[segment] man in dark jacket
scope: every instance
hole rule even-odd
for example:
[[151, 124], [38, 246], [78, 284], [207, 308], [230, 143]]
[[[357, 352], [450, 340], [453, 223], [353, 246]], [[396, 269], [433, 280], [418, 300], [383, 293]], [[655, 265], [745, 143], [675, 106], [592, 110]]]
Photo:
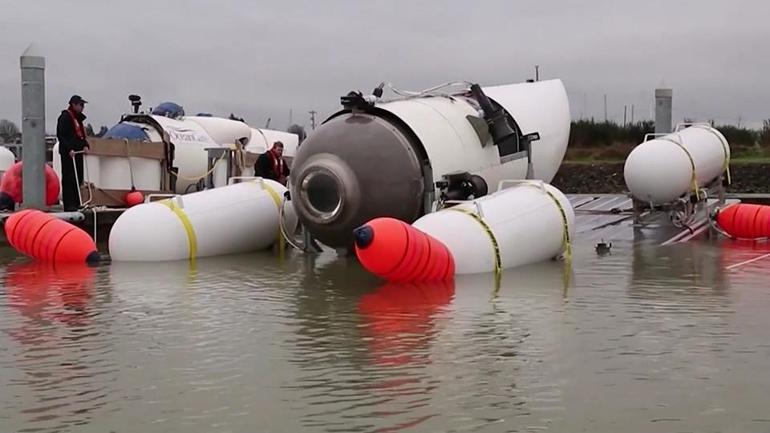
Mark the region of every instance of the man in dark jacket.
[[59, 143], [59, 150], [61, 162], [62, 178], [62, 194], [64, 211], [77, 211], [81, 203], [77, 192], [84, 180], [83, 175], [83, 153], [75, 152], [87, 152], [89, 148], [83, 122], [87, 117], [83, 114], [84, 106], [87, 102], [77, 95], [70, 97], [68, 109], [62, 111], [57, 123], [57, 136]]
[[271, 149], [259, 156], [255, 165], [255, 175], [261, 177], [274, 180], [284, 185], [286, 185], [290, 171], [282, 157], [284, 146], [282, 142], [276, 141]]

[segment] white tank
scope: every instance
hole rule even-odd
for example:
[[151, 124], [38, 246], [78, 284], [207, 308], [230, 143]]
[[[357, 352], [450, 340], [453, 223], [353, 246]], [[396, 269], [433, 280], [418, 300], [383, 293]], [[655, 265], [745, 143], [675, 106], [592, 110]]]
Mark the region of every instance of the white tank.
[[8, 170], [15, 162], [15, 155], [6, 147], [0, 145], [0, 174], [1, 174]]
[[252, 153], [259, 154], [266, 152], [277, 141], [281, 141], [284, 145], [284, 156], [288, 158], [292, 158], [296, 155], [299, 137], [295, 134], [287, 132], [272, 130], [251, 128], [251, 138], [246, 147], [247, 151]]
[[282, 204], [286, 188], [278, 183], [270, 180], [256, 179], [241, 183], [194, 193], [157, 202], [146, 203], [130, 208], [117, 219], [111, 231], [109, 239], [109, 251], [114, 261], [166, 261], [242, 253], [264, 249], [275, 243], [279, 233], [279, 212], [283, 205], [287, 232], [293, 233], [298, 222], [290, 203]]
[[[86, 154], [84, 160], [84, 181], [91, 183], [95, 188], [125, 190], [132, 189], [132, 169], [134, 185], [139, 191], [159, 191], [161, 186], [163, 168], [158, 160], [146, 158], [134, 157], [129, 158], [121, 157], [99, 156], [91, 154]], [[59, 141], [53, 146], [53, 167], [61, 182], [61, 159], [58, 153]], [[69, 157], [66, 161], [71, 164]]]
[[717, 179], [727, 168], [730, 157], [730, 149], [726, 139], [720, 132], [709, 125], [697, 124], [664, 136], [641, 143], [630, 153], [625, 162], [624, 175], [626, 185], [635, 199], [648, 203], [659, 204], [670, 203], [680, 197], [694, 191], [695, 185], [700, 188]]
[[99, 171], [100, 175], [98, 187], [109, 189], [130, 189], [132, 185], [132, 171], [133, 173], [133, 184], [139, 191], [159, 191], [161, 185], [163, 168], [158, 160], [146, 158], [132, 157], [128, 158], [120, 157], [99, 157]]
[[[514, 181], [501, 183], [512, 186], [490, 195], [424, 216], [414, 222], [413, 226], [432, 236], [446, 245], [455, 260], [456, 274], [471, 274], [495, 271], [496, 256], [492, 235], [496, 241], [499, 249], [500, 265], [502, 269], [511, 268], [554, 258], [565, 251], [565, 231], [572, 238], [574, 234], [574, 211], [569, 201], [557, 188], [539, 181]], [[485, 224], [481, 223], [466, 212], [476, 214]], [[486, 230], [485, 225], [489, 228], [491, 234]]]
[[233, 144], [241, 138], [251, 139], [251, 129], [246, 123], [219, 117], [195, 116], [186, 116], [183, 120], [196, 123], [201, 126], [214, 141], [221, 145]]

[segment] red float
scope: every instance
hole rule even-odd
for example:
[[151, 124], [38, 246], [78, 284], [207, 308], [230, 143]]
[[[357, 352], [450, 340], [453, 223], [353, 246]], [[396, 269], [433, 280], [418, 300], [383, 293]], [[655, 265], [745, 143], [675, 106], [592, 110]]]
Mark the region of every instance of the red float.
[[8, 241], [17, 251], [41, 261], [50, 262], [90, 263], [98, 262], [100, 257], [93, 239], [83, 230], [51, 215], [37, 210], [25, 210], [15, 213], [7, 218], [4, 229]]
[[[15, 203], [23, 203], [23, 197], [22, 162], [18, 162], [14, 164], [4, 173], [0, 182], [0, 193], [10, 198]], [[44, 163], [45, 171], [46, 193], [46, 205], [50, 206], [58, 203], [60, 188], [60, 184], [59, 179], [54, 170], [50, 165]]]
[[716, 218], [718, 226], [729, 235], [735, 238], [744, 239], [757, 239], [770, 237], [770, 206], [766, 206], [740, 203], [729, 206], [719, 211]]
[[139, 191], [133, 189], [124, 195], [124, 201], [128, 207], [132, 207], [136, 205], [141, 204], [144, 200], [143, 194]]
[[402, 221], [396, 219], [383, 217], [374, 219], [354, 231], [356, 253], [363, 267], [373, 274], [392, 282], [423, 282], [448, 280], [454, 276], [454, 259], [446, 247], [440, 241]]
[[363, 320], [363, 329], [368, 337], [368, 347], [374, 361], [381, 365], [402, 365], [429, 362], [429, 355], [426, 349], [431, 344], [435, 318], [438, 312], [450, 303], [454, 295], [455, 288], [453, 281], [399, 284], [388, 283], [371, 293], [362, 296], [357, 308]]
[[[90, 318], [87, 310], [92, 298], [92, 292], [96, 274], [96, 270], [84, 263], [64, 263], [58, 264], [37, 262], [15, 263], [7, 265], [4, 282], [10, 304], [27, 317], [46, 319], [45, 323], [57, 320], [73, 325], [81, 325]], [[32, 343], [39, 338], [39, 332], [33, 332], [32, 335], [16, 334], [22, 337], [31, 337]]]

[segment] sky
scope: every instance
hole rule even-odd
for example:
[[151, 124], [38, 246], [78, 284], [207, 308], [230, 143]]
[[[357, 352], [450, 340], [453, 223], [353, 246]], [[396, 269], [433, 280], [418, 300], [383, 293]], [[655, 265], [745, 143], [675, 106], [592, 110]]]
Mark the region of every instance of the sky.
[[309, 110], [317, 110], [319, 122], [339, 108], [339, 97], [351, 90], [369, 91], [384, 80], [404, 89], [417, 90], [450, 81], [471, 81], [489, 85], [519, 82], [534, 77], [534, 65], [539, 65], [541, 79], [561, 78], [570, 97], [571, 117], [604, 119], [604, 94], [609, 118], [622, 123], [625, 105], [629, 121], [633, 104], [635, 120], [652, 118], [654, 88], [673, 87], [674, 122], [687, 118], [757, 127], [770, 115], [770, 0], [491, 0], [487, 1], [325, 0], [321, 1], [223, 0], [0, 0], [0, 117], [20, 123], [20, 84], [19, 55], [33, 42], [46, 58], [46, 113], [49, 132], [55, 129], [55, 119], [73, 93], [90, 100], [86, 112], [94, 126], [114, 125], [129, 108], [128, 94], [140, 94], [147, 108], [164, 101], [178, 102], [188, 114], [204, 112], [225, 116], [233, 112], [255, 126], [265, 126], [269, 117], [273, 129], [286, 129], [291, 111], [293, 122], [310, 127]]

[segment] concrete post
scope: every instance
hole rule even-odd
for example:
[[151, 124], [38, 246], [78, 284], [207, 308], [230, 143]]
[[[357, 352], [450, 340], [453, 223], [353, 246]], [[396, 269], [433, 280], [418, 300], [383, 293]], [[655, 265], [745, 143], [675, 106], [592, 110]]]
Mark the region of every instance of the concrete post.
[[34, 44], [29, 46], [20, 59], [21, 74], [22, 114], [22, 131], [23, 139], [22, 143], [23, 177], [23, 207], [28, 208], [45, 209], [45, 177], [44, 173], [45, 155], [45, 85], [44, 81], [45, 71], [45, 58], [39, 55]]
[[660, 89], [655, 89], [655, 133], [668, 133], [672, 132], [672, 97], [673, 93], [672, 89], [658, 88]]

